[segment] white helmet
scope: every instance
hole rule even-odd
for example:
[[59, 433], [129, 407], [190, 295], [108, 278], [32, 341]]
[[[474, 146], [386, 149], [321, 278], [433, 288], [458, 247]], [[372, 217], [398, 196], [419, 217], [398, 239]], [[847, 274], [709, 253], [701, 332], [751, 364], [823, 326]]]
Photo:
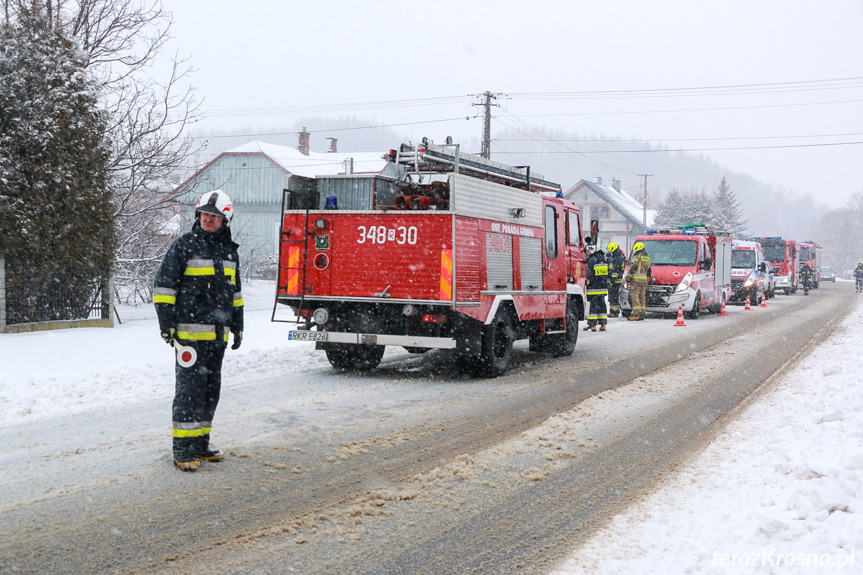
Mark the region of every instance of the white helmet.
[[203, 194], [196, 202], [196, 208], [195, 213], [197, 218], [198, 212], [206, 212], [222, 216], [225, 220], [225, 226], [229, 225], [234, 213], [232, 202], [226, 193], [220, 190], [214, 190]]

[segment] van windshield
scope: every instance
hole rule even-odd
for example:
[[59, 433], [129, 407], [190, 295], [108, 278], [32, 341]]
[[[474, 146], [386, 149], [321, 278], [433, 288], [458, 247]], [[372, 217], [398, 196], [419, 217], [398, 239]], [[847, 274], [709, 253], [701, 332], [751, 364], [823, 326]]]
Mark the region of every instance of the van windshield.
[[652, 266], [694, 266], [696, 263], [697, 251], [698, 242], [691, 240], [644, 240], [646, 251], [652, 261]]
[[753, 250], [732, 250], [731, 267], [734, 268], [741, 268], [754, 269], [756, 266], [756, 252]]

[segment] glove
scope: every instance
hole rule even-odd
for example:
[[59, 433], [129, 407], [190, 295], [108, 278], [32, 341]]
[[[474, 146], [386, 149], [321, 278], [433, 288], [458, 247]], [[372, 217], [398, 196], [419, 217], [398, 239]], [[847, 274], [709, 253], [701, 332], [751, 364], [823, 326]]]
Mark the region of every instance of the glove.
[[237, 332], [232, 332], [234, 336], [234, 342], [230, 349], [234, 350], [238, 350], [241, 345], [243, 338], [243, 331], [235, 331]]
[[160, 335], [164, 341], [168, 344], [173, 347], [174, 345], [174, 337], [176, 332], [175, 328], [169, 328], [162, 331]]

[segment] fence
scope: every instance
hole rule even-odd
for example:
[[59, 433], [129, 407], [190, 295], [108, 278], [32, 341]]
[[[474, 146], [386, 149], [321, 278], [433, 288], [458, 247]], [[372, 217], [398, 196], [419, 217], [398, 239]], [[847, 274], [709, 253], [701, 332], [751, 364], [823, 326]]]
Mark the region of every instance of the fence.
[[[111, 280], [101, 280], [95, 277], [90, 284], [75, 289], [64, 283], [59, 277], [55, 285], [46, 285], [33, 278], [16, 277], [14, 283], [10, 277], [6, 260], [0, 257], [0, 333], [15, 333], [73, 327], [112, 327], [114, 310], [113, 303], [113, 286]], [[9, 290], [10, 284], [14, 284], [14, 288]]]

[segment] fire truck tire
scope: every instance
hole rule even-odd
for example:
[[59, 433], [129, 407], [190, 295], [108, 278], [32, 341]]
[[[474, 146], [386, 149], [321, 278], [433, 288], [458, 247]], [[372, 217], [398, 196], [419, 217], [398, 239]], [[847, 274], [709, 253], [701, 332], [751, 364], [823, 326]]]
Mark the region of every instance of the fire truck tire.
[[554, 357], [563, 357], [572, 355], [576, 346], [579, 328], [578, 325], [578, 315], [573, 304], [571, 302], [567, 308], [567, 328], [566, 333], [554, 336], [550, 351]]
[[461, 369], [468, 374], [475, 376], [496, 377], [502, 375], [508, 368], [511, 359], [513, 343], [515, 338], [514, 332], [509, 314], [504, 310], [499, 310], [491, 323], [483, 327], [481, 337], [481, 351], [479, 356], [458, 356], [457, 360]]
[[379, 365], [385, 350], [385, 346], [372, 346], [345, 344], [333, 344], [326, 351], [327, 358], [334, 368], [348, 370], [369, 370], [373, 369]]

